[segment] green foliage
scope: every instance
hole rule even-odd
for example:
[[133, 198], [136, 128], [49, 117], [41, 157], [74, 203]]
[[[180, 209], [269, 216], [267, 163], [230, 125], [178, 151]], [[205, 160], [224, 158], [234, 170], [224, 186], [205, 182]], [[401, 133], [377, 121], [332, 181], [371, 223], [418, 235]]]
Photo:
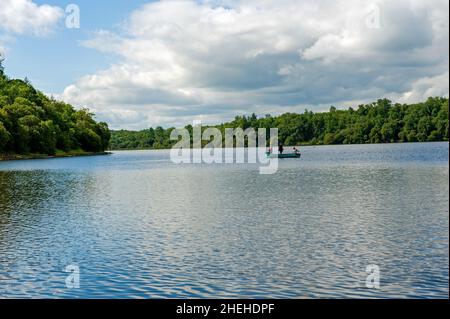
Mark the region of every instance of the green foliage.
[[[429, 98], [426, 102], [408, 105], [404, 104], [394, 104], [385, 98], [371, 104], [361, 105], [357, 109], [339, 110], [332, 106], [329, 112], [317, 113], [306, 111], [302, 114], [289, 113], [274, 117], [268, 115], [258, 119], [254, 114], [250, 116], [238, 116], [231, 122], [215, 126], [223, 133], [225, 128], [279, 128], [279, 141], [287, 146], [295, 145], [385, 143], [404, 142], [447, 141], [449, 132], [448, 109], [448, 98]], [[171, 128], [165, 130], [160, 127], [137, 132], [133, 131], [113, 131], [111, 138], [111, 149], [150, 149], [169, 148], [174, 142], [169, 140]], [[192, 126], [185, 127], [192, 132]]]
[[[112, 131], [111, 138], [111, 145], [114, 145], [114, 149], [160, 149], [169, 148], [175, 143], [172, 141], [170, 141], [170, 133], [173, 128], [164, 130], [161, 126], [154, 129], [152, 128], [136, 132], [123, 130], [119, 131]], [[190, 129], [192, 132], [192, 127]]]
[[0, 76], [3, 76], [4, 71], [3, 62], [4, 60], [0, 52]]
[[2, 122], [0, 120], [0, 150], [4, 148], [10, 140], [11, 136], [4, 126]]
[[0, 154], [5, 153], [23, 154], [34, 153], [53, 155], [60, 150], [67, 152], [74, 150], [93, 152], [104, 151], [109, 146], [110, 134], [107, 123], [98, 123], [93, 119], [93, 115], [84, 109], [78, 111], [68, 104], [50, 99], [40, 92], [34, 89], [28, 81], [10, 79], [4, 75], [0, 56]]

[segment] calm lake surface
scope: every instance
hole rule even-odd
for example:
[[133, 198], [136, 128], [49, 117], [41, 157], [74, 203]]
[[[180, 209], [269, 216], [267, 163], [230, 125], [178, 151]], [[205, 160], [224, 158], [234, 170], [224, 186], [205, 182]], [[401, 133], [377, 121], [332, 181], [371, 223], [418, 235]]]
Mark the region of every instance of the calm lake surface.
[[[116, 152], [110, 156], [0, 162], [0, 298], [18, 297], [79, 298], [175, 298], [179, 297], [256, 298], [449, 298], [449, 150], [448, 143], [303, 147], [301, 160], [281, 160], [277, 174], [260, 176], [258, 166], [248, 164], [176, 165], [169, 160], [169, 151], [142, 151]], [[366, 288], [366, 267], [373, 264], [380, 268], [380, 289]], [[80, 289], [66, 288], [67, 265], [80, 266]]]

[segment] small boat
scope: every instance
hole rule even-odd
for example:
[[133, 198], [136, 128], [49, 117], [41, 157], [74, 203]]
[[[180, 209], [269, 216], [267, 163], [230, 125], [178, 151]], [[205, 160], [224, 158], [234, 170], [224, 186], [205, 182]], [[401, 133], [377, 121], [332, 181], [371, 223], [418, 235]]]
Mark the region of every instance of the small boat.
[[266, 156], [270, 158], [278, 158], [282, 159], [289, 158], [301, 158], [301, 153], [297, 152], [293, 153], [275, 154], [268, 152], [266, 152]]

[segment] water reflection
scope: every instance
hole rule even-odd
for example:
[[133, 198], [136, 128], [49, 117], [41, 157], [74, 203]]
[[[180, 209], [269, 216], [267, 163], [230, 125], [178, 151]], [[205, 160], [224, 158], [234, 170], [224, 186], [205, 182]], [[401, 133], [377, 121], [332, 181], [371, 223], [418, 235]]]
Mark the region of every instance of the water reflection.
[[[236, 297], [247, 298], [285, 297], [289, 298], [318, 297], [448, 297], [448, 143], [397, 146], [368, 146], [303, 148], [303, 161], [281, 161], [279, 173], [270, 176], [260, 175], [255, 167], [242, 165], [172, 165], [165, 152], [125, 152], [106, 157], [0, 163], [0, 297], [112, 297]], [[65, 267], [70, 264], [80, 265], [82, 288], [72, 290], [65, 287]], [[370, 290], [365, 287], [366, 267], [376, 263], [381, 269], [381, 290]]]

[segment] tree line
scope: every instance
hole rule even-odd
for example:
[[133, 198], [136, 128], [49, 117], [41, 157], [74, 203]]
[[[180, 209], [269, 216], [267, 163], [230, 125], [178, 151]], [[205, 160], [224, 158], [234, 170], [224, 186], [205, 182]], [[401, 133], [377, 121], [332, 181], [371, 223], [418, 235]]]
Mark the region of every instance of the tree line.
[[[210, 127], [218, 128], [224, 137], [225, 128], [252, 128], [256, 130], [260, 128], [279, 128], [279, 142], [286, 146], [307, 145], [352, 144], [410, 142], [448, 141], [449, 130], [448, 109], [448, 98], [438, 97], [430, 97], [425, 102], [413, 104], [393, 104], [389, 99], [380, 99], [373, 103], [361, 105], [354, 109], [339, 110], [332, 106], [328, 112], [313, 113], [307, 110], [302, 114], [288, 113], [278, 116], [267, 115], [259, 119], [254, 113], [250, 116], [237, 116], [233, 121]], [[159, 149], [170, 148], [176, 141], [170, 141], [170, 133], [174, 128], [166, 128], [159, 127], [135, 131], [121, 130], [112, 132], [110, 148], [115, 150], [132, 149]], [[187, 129], [192, 133], [192, 126], [188, 124]]]
[[53, 155], [59, 152], [70, 152], [74, 151], [91, 152], [101, 152], [108, 148], [110, 137], [110, 132], [107, 124], [102, 122], [98, 123], [94, 120], [93, 115], [87, 109], [75, 110], [71, 105], [49, 98], [35, 88], [26, 80], [10, 79], [4, 73], [0, 56], [0, 154], [44, 154]]

